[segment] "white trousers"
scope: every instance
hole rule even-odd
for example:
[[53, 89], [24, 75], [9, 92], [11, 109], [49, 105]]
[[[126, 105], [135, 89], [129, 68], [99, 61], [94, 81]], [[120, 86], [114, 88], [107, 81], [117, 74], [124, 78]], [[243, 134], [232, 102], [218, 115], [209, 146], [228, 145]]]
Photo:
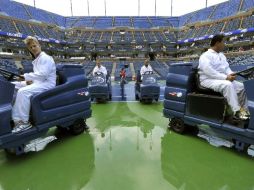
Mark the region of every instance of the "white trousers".
[[241, 107], [245, 108], [247, 111], [248, 107], [247, 102], [247, 97], [245, 92], [243, 83], [236, 81], [230, 82], [232, 81], [225, 80], [205, 79], [205, 80], [201, 82], [201, 85], [207, 88], [212, 89], [217, 92], [218, 92], [222, 93], [224, 97], [225, 97], [233, 112], [239, 111]]
[[30, 85], [23, 85], [18, 82], [19, 83], [13, 83], [15, 84], [15, 88], [18, 89], [16, 96], [16, 99], [12, 109], [12, 118], [14, 122], [17, 121], [29, 122], [29, 117], [31, 105], [30, 100], [31, 96], [42, 92], [50, 88], [44, 85], [40, 84], [36, 84], [34, 83]]

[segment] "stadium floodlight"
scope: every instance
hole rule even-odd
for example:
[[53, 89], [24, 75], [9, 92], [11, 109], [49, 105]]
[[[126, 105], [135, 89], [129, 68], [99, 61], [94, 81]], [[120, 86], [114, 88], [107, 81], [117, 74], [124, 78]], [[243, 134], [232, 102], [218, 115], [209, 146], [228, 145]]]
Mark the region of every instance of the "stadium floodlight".
[[106, 11], [107, 7], [106, 4], [106, 0], [104, 0], [104, 4], [105, 12], [105, 17], [107, 15]]
[[89, 4], [89, 0], [87, 0], [87, 6], [88, 16], [90, 16]]
[[156, 17], [157, 5], [157, 0], [155, 0], [155, 15]]
[[171, 0], [171, 17], [173, 14], [173, 0]]
[[125, 30], [120, 30], [120, 34], [123, 35], [125, 34]]
[[138, 16], [140, 16], [140, 0], [138, 0]]
[[71, 16], [73, 16], [72, 1], [73, 0], [70, 0], [70, 6], [71, 12]]

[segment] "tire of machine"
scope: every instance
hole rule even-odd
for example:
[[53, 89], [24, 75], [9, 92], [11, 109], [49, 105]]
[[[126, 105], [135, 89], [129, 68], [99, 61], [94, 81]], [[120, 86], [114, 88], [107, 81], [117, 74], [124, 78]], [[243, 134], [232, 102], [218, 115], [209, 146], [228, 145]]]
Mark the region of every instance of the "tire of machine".
[[84, 120], [85, 119], [79, 119], [75, 121], [74, 124], [69, 127], [69, 130], [72, 135], [77, 135], [81, 134], [88, 128]]
[[245, 143], [239, 140], [233, 139], [234, 147], [238, 152], [247, 152], [247, 150], [250, 145], [250, 144]]
[[169, 128], [170, 128], [177, 133], [182, 134], [184, 133], [186, 128], [185, 125], [184, 121], [182, 119], [178, 118], [172, 118], [169, 123]]

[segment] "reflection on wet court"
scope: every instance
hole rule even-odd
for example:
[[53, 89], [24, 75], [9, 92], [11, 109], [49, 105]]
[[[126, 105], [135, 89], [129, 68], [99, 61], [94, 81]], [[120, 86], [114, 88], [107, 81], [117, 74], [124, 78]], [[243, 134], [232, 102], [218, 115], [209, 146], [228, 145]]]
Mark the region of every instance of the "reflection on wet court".
[[93, 104], [93, 117], [88, 119], [87, 123], [90, 127], [90, 132], [74, 137], [62, 134], [58, 135], [58, 140], [49, 144], [45, 150], [37, 153], [30, 153], [17, 157], [11, 157], [7, 158], [3, 150], [0, 153], [0, 190], [40, 190], [44, 189], [79, 190], [111, 190], [115, 189], [132, 190], [152, 190], [156, 189], [165, 190], [178, 189], [185, 190], [202, 190], [206, 189], [213, 190], [221, 189], [226, 190], [253, 189], [254, 170], [253, 159], [246, 155], [237, 153], [237, 151], [225, 148], [216, 148], [210, 145], [205, 141], [190, 134], [182, 135], [175, 134], [167, 129], [168, 120], [162, 117], [162, 103], [156, 103], [147, 105], [136, 102], [124, 102], [120, 103]]

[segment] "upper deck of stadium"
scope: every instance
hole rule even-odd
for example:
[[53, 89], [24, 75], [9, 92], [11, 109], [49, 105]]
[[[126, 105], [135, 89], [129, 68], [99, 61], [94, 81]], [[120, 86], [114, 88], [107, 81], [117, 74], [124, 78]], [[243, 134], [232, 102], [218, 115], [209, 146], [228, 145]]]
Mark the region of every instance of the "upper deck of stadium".
[[177, 17], [163, 17], [147, 16], [135, 17], [137, 16], [129, 17], [123, 17], [119, 16], [115, 17], [109, 16], [82, 16], [66, 17], [46, 11], [27, 5], [13, 1], [7, 0], [0, 0], [1, 7], [0, 10], [0, 14], [3, 15], [27, 21], [38, 21], [38, 22], [56, 25], [65, 28], [72, 28], [83, 27], [97, 29], [102, 29], [118, 27], [140, 28], [143, 29], [166, 27], [172, 27], [176, 28], [184, 26], [193, 23], [204, 21], [213, 21], [239, 14], [254, 9], [254, 0], [231, 0], [215, 5], [193, 12]]

